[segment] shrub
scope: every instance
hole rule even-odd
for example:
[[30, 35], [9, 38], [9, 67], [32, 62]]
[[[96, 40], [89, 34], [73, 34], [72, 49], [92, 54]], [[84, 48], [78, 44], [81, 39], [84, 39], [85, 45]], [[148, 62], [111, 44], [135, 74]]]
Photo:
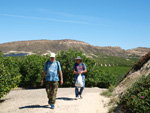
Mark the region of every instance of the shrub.
[[[97, 87], [108, 88], [111, 84], [114, 85], [118, 84], [123, 75], [125, 74], [126, 70], [128, 70], [128, 67], [101, 67], [97, 60], [91, 58], [87, 58], [82, 52], [83, 51], [76, 51], [72, 49], [67, 50], [69, 51], [62, 51], [56, 56], [56, 60], [59, 61], [60, 61], [62, 69], [64, 81], [63, 87], [74, 87], [74, 81], [73, 66], [75, 63], [75, 59], [77, 56], [81, 56], [83, 60], [87, 67], [87, 73], [85, 74], [86, 78], [85, 80], [86, 84], [85, 83], [86, 87]], [[4, 80], [4, 75], [8, 76], [12, 76], [15, 82], [14, 83], [14, 88], [18, 84], [20, 77], [18, 73], [20, 72], [21, 76], [22, 75], [21, 79], [20, 86], [27, 87], [37, 87], [39, 86], [41, 82], [41, 78], [43, 71], [45, 62], [50, 59], [47, 56], [33, 55], [28, 56], [24, 57], [11, 57], [3, 58], [3, 55], [1, 55], [1, 60], [2, 64], [0, 70], [1, 68], [1, 78], [3, 77]], [[111, 58], [110, 56], [109, 60], [109, 62]], [[12, 75], [17, 75], [15, 76]], [[19, 64], [18, 62], [19, 60]]]
[[20, 60], [20, 72], [22, 75], [22, 80], [20, 84], [21, 86], [26, 87], [36, 87], [40, 86], [42, 74], [44, 69], [44, 65], [45, 63], [48, 59], [49, 58], [38, 55], [32, 55], [25, 57], [26, 58]]
[[118, 103], [122, 106], [123, 106], [124, 109], [128, 109], [134, 113], [148, 113], [150, 110], [150, 75], [149, 75], [146, 77], [143, 76], [142, 78], [132, 85], [132, 87], [128, 90], [127, 91], [120, 99], [120, 103]]
[[17, 87], [21, 80], [21, 74], [19, 73], [18, 60], [15, 58], [10, 57], [4, 58], [3, 57], [2, 53], [0, 56], [0, 98], [1, 98], [6, 94], [13, 88]]
[[110, 84], [113, 84], [115, 80], [114, 77], [115, 76], [111, 73], [103, 72], [105, 71], [101, 70], [100, 66], [98, 66], [96, 65], [96, 61], [94, 59], [88, 58], [81, 52], [83, 51], [75, 51], [71, 49], [67, 50], [69, 51], [62, 51], [58, 54], [56, 59], [59, 61], [60, 61], [62, 68], [63, 75], [64, 79], [64, 85], [62, 86], [73, 87], [74, 85], [74, 81], [73, 66], [76, 62], [75, 63], [75, 59], [77, 56], [81, 56], [83, 63], [85, 63], [85, 64], [87, 68], [87, 73], [85, 74], [86, 78], [85, 80], [86, 84], [85, 85], [89, 87], [96, 86], [101, 87], [105, 87], [105, 88], [110, 86]]
[[[94, 62], [94, 61], [89, 58], [86, 58], [85, 54], [84, 56], [83, 53], [80, 51], [75, 51], [71, 49], [67, 50], [69, 51], [61, 51], [57, 56], [56, 60], [60, 61], [62, 69], [63, 74], [64, 82], [63, 86], [67, 86], [70, 87], [74, 86], [75, 83], [74, 82], [73, 66], [75, 63], [75, 59], [77, 56], [81, 56], [82, 59], [86, 66], [88, 65], [87, 70], [91, 69], [89, 68], [93, 66]], [[87, 73], [86, 75], [88, 75]]]

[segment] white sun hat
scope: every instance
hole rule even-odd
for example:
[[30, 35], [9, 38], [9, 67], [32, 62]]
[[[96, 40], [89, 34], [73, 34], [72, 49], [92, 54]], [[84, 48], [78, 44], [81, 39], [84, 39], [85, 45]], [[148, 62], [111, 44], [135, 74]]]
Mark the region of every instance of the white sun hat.
[[50, 53], [50, 57], [55, 57], [56, 56], [55, 53]]

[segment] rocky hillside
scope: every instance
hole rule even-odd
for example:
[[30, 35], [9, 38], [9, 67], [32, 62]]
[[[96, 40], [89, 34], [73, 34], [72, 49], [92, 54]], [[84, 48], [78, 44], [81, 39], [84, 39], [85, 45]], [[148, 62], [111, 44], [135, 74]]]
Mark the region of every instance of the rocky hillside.
[[126, 51], [130, 54], [134, 54], [140, 56], [142, 56], [147, 53], [150, 52], [150, 48], [138, 47], [139, 48], [130, 49]]
[[125, 93], [126, 89], [130, 88], [135, 81], [137, 81], [140, 77], [141, 79], [142, 75], [146, 76], [150, 76], [149, 73], [150, 75], [150, 52], [140, 58], [138, 62], [130, 69], [124, 77], [122, 81], [120, 83], [115, 89], [113, 93], [116, 95], [120, 96]]
[[100, 55], [100, 54], [123, 57], [135, 56], [139, 56], [143, 55], [149, 51], [150, 51], [150, 48], [139, 48], [128, 50], [123, 50], [122, 48], [118, 47], [113, 47], [107, 46], [109, 47], [104, 47], [94, 46], [84, 42], [73, 40], [33, 40], [31, 41], [22, 41], [12, 42], [0, 44], [0, 51], [2, 51], [4, 53], [11, 52], [9, 51], [26, 52], [37, 53], [41, 54], [45, 54], [50, 52], [54, 52], [57, 53], [62, 50], [69, 50], [67, 49], [72, 48], [76, 50], [81, 50], [86, 54], [93, 54]]

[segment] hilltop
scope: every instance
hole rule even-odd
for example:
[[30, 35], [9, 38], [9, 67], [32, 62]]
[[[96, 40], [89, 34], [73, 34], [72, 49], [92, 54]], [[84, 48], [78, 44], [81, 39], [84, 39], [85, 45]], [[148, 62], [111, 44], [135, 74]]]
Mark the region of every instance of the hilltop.
[[139, 57], [145, 54], [150, 51], [150, 48], [141, 48], [141, 47], [133, 49], [125, 50], [119, 47], [115, 47], [107, 46], [106, 47], [94, 46], [84, 42], [80, 41], [73, 40], [69, 40], [65, 39], [67, 40], [39, 40], [23, 41], [19, 41], [6, 43], [0, 44], [0, 51], [4, 52], [2, 53], [7, 53], [11, 51], [18, 52], [26, 52], [42, 54], [46, 54], [50, 52], [54, 52], [57, 53], [61, 51], [62, 50], [69, 50], [67, 49], [71, 48], [75, 50], [82, 50], [85, 54], [90, 55], [98, 55], [96, 56], [105, 55], [113, 56], [124, 57]]

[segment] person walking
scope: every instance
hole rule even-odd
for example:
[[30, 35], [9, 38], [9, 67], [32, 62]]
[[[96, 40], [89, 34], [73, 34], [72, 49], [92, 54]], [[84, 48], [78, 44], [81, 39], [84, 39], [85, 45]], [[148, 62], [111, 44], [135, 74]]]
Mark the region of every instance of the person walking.
[[86, 65], [83, 63], [82, 64], [82, 60], [80, 56], [77, 56], [77, 58], [75, 58], [76, 62], [73, 67], [73, 72], [75, 75], [75, 84], [76, 82], [78, 77], [81, 73], [83, 84], [84, 85], [80, 88], [80, 92], [79, 89], [79, 87], [75, 86], [75, 98], [76, 96], [75, 100], [77, 100], [80, 96], [81, 100], [83, 98], [82, 94], [85, 86], [85, 74], [87, 71]]
[[51, 105], [51, 109], [54, 109], [55, 107], [54, 105], [56, 101], [56, 96], [59, 84], [59, 74], [60, 76], [60, 80], [61, 78], [60, 83], [62, 86], [63, 82], [63, 76], [62, 74], [60, 62], [55, 60], [55, 53], [51, 53], [50, 56], [50, 60], [49, 60], [45, 63], [44, 70], [42, 77], [41, 83], [43, 86], [45, 76], [46, 74], [46, 80], [45, 78], [46, 84], [46, 89], [48, 100], [48, 104]]

